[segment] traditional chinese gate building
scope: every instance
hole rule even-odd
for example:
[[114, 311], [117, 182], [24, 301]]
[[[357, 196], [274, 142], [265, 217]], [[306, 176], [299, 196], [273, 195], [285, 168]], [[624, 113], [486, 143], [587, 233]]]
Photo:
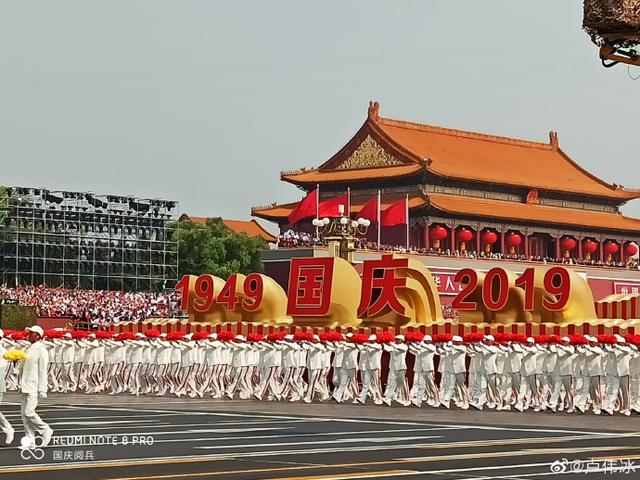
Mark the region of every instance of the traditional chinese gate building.
[[[351, 188], [351, 212], [354, 216], [380, 189], [382, 209], [409, 195], [409, 243], [416, 252], [476, 252], [473, 256], [483, 259], [494, 253], [509, 254], [515, 259], [572, 258], [579, 262], [589, 278], [602, 277], [618, 283], [640, 280], [638, 272], [606, 269], [603, 275], [590, 265], [623, 263], [636, 254], [640, 238], [640, 220], [622, 215], [619, 208], [630, 200], [640, 198], [640, 191], [605, 182], [580, 167], [560, 148], [557, 132], [550, 132], [548, 144], [420, 124], [380, 117], [378, 102], [369, 104], [367, 119], [354, 136], [333, 156], [319, 167], [281, 173], [281, 180], [290, 183], [308, 193], [319, 186], [321, 200], [340, 195]], [[287, 217], [297, 203], [253, 207], [252, 215], [278, 223], [282, 232], [290, 228]], [[381, 243], [388, 245], [405, 245], [406, 227], [399, 226], [383, 229]], [[269, 252], [265, 257], [273, 269], [288, 256], [285, 252]], [[295, 226], [299, 230], [312, 231], [311, 218]], [[438, 259], [436, 267], [447, 269], [447, 259]], [[607, 288], [595, 293], [597, 298], [614, 292]], [[370, 240], [375, 240], [375, 227], [367, 233]], [[432, 268], [430, 257], [425, 255], [425, 263]]]

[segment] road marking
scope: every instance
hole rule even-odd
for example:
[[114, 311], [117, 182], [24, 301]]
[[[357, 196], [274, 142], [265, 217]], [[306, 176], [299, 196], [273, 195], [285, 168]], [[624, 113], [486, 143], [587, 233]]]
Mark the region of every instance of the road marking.
[[[270, 479], [264, 479], [267, 480], [342, 480], [353, 479], [378, 478], [408, 474], [413, 474], [418, 472], [411, 470], [386, 470], [384, 471], [362, 472], [338, 474], [315, 475], [311, 476], [279, 477], [274, 477]], [[153, 477], [156, 478], [163, 478], [161, 477]]]
[[597, 447], [580, 447], [567, 449], [563, 447], [553, 448], [528, 449], [524, 450], [507, 451], [460, 454], [419, 457], [410, 457], [399, 459], [404, 462], [413, 463], [422, 463], [438, 461], [459, 460], [500, 457], [517, 456], [544, 455], [557, 454], [580, 453], [600, 451], [638, 450], [639, 447], [601, 446]]
[[442, 436], [422, 436], [408, 437], [405, 436], [399, 437], [354, 438], [331, 440], [323, 440], [307, 442], [295, 442], [244, 444], [234, 445], [203, 446], [193, 447], [201, 450], [223, 449], [233, 448], [238, 449], [248, 448], [269, 447], [294, 446], [316, 445], [320, 444], [324, 445], [329, 444], [342, 444], [358, 442], [367, 443], [378, 443], [397, 442], [421, 440], [437, 438], [442, 438]]

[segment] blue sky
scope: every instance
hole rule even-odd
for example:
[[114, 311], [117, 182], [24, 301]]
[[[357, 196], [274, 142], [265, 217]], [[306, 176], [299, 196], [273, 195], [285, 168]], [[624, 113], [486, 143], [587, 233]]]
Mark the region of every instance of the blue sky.
[[[279, 181], [279, 171], [321, 164], [341, 147], [362, 124], [369, 99], [379, 100], [383, 116], [548, 142], [548, 130], [558, 130], [561, 147], [581, 165], [607, 181], [640, 188], [639, 146], [637, 112], [640, 81], [630, 80], [626, 65], [603, 70], [595, 48], [581, 29], [582, 6], [580, 1], [537, 0], [433, 1], [203, 1], [120, 0], [108, 1], [58, 1], [2, 2], [0, 25], [0, 153], [3, 167], [2, 183], [176, 199], [183, 211], [196, 215], [248, 218], [251, 205], [299, 199], [300, 191]], [[625, 206], [625, 212], [640, 217], [640, 201]]]

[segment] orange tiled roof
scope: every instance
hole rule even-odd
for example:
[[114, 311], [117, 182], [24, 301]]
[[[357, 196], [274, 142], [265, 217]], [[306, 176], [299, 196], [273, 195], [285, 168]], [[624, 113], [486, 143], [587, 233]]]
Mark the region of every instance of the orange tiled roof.
[[269, 243], [274, 243], [278, 240], [276, 237], [266, 230], [254, 219], [247, 221], [222, 219], [223, 224], [228, 228], [237, 233], [244, 233], [249, 236], [262, 238]]
[[[277, 239], [276, 237], [266, 230], [254, 219], [246, 221], [242, 220], [235, 220], [221, 219], [222, 223], [230, 230], [237, 233], [244, 233], [251, 237], [260, 237], [269, 243], [275, 243]], [[200, 224], [206, 224], [208, 217], [200, 217], [190, 216], [186, 214], [181, 214], [179, 221], [189, 221]]]
[[[368, 119], [356, 135], [335, 155], [317, 169], [282, 174], [280, 179], [297, 184], [355, 181], [366, 179], [372, 180], [406, 176], [419, 172], [421, 168], [443, 177], [542, 190], [571, 193], [615, 199], [621, 202], [640, 197], [640, 191], [609, 184], [586, 171], [559, 148], [556, 132], [550, 132], [551, 143], [535, 142], [396, 120], [379, 116], [379, 106], [377, 102], [370, 105]], [[357, 146], [356, 139], [361, 139], [367, 134], [371, 134], [384, 149], [392, 151], [405, 165], [358, 169], [335, 169]]]
[[[288, 216], [293, 210], [298, 203], [289, 203], [287, 204], [274, 204], [262, 207], [254, 207], [252, 210], [252, 215], [268, 220], [273, 221], [281, 220], [286, 221]], [[352, 214], [358, 213], [362, 208], [374, 195], [368, 196], [352, 196], [351, 201], [351, 210]], [[401, 194], [387, 194], [382, 196], [381, 201], [381, 210], [383, 210], [392, 204], [402, 200], [407, 195]], [[422, 207], [428, 204], [428, 199], [422, 194], [409, 195], [409, 208], [414, 209]]]
[[329, 170], [309, 169], [303, 170], [296, 172], [284, 172], [280, 175], [282, 180], [298, 184], [313, 183], [358, 181], [370, 179], [397, 178], [408, 176], [418, 173], [424, 169], [423, 165], [415, 163], [405, 165], [356, 169]]
[[520, 222], [533, 222], [542, 224], [569, 225], [582, 227], [632, 232], [640, 232], [640, 219], [628, 217], [621, 214], [555, 207], [536, 204], [529, 204], [431, 193], [429, 197], [431, 206], [446, 213], [463, 215], [474, 217], [490, 218]]

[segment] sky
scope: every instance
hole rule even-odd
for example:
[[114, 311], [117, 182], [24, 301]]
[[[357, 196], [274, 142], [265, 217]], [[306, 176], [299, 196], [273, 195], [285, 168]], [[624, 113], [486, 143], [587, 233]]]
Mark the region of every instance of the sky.
[[[299, 200], [301, 191], [279, 180], [279, 171], [320, 165], [344, 145], [364, 122], [369, 100], [381, 102], [381, 116], [547, 142], [549, 130], [559, 131], [560, 146], [583, 167], [609, 182], [640, 188], [638, 117], [640, 82], [629, 77], [640, 73], [623, 65], [604, 70], [588, 37], [581, 29], [582, 2], [575, 0], [418, 0], [414, 1], [284, 0], [257, 1], [71, 0], [0, 1], [0, 184], [179, 200], [182, 213], [248, 220], [251, 206]], [[640, 199], [625, 206], [623, 212], [640, 217]]]

